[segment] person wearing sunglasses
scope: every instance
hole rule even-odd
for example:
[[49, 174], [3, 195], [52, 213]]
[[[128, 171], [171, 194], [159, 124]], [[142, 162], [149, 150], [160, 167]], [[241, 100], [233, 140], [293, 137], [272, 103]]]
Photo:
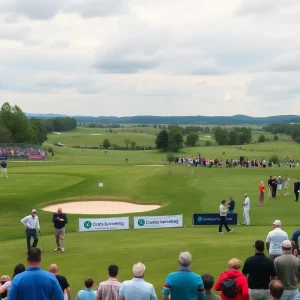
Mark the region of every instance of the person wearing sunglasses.
[[[25, 226], [26, 230], [27, 246], [28, 251], [32, 246], [36, 248], [38, 243], [38, 237], [37, 232], [41, 231], [40, 230], [40, 228], [39, 219], [37, 215], [37, 211], [34, 209], [32, 209], [31, 215], [24, 217], [21, 221], [21, 223]], [[31, 245], [31, 238], [33, 238], [33, 243], [31, 247]]]

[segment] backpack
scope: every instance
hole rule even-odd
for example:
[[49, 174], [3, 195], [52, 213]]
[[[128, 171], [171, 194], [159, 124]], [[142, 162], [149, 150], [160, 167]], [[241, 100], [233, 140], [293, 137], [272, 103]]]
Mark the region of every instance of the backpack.
[[239, 292], [238, 289], [237, 285], [237, 281], [236, 278], [232, 277], [228, 276], [230, 277], [225, 278], [222, 282], [222, 292], [226, 297], [233, 298], [237, 296]]

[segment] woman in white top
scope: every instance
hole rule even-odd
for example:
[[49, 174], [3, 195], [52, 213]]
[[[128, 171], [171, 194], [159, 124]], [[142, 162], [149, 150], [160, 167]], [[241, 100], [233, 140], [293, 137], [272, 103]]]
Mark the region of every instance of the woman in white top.
[[12, 280], [16, 275], [21, 273], [25, 271], [26, 269], [24, 265], [23, 264], [19, 264], [15, 267], [13, 276], [11, 280], [7, 281], [1, 286], [0, 287], [0, 294], [2, 294], [7, 293], [7, 297], [3, 299], [8, 299], [9, 289], [10, 291]]

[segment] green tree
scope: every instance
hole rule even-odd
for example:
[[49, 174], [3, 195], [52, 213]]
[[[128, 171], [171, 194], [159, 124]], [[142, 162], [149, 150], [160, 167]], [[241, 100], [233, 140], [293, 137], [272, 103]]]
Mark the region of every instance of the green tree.
[[237, 131], [233, 129], [233, 131], [232, 129], [229, 133], [229, 139], [228, 144], [231, 145], [236, 145], [238, 141], [238, 133]]
[[196, 132], [192, 132], [188, 134], [186, 140], [186, 145], [188, 146], [195, 147], [197, 142], [199, 141], [199, 136]]
[[212, 142], [208, 140], [207, 140], [205, 144], [205, 145], [209, 147], [212, 146]]
[[205, 127], [204, 133], [205, 132], [206, 133], [210, 133], [210, 128], [209, 127]]
[[169, 138], [169, 134], [168, 134], [167, 130], [164, 129], [160, 131], [157, 137], [155, 142], [156, 146], [156, 148], [162, 151], [166, 152], [168, 149]]
[[215, 139], [219, 146], [220, 145], [226, 145], [228, 142], [229, 138], [229, 134], [227, 129], [225, 128], [220, 127], [216, 127], [215, 129], [214, 127], [213, 134]]
[[49, 153], [53, 153], [53, 147], [51, 145], [49, 148], [48, 146], [48, 151]]
[[108, 149], [111, 145], [108, 139], [104, 139], [103, 142], [103, 147], [104, 149]]
[[128, 151], [129, 148], [130, 143], [131, 145], [132, 140], [128, 138], [124, 139], [124, 142], [127, 148]]
[[4, 127], [0, 127], [0, 143], [6, 143], [10, 141], [11, 137], [11, 133], [8, 129]]
[[131, 149], [134, 150], [136, 145], [136, 142], [135, 141], [131, 141]]
[[170, 125], [168, 128], [169, 137], [168, 148], [170, 151], [177, 152], [181, 149], [183, 148], [183, 136], [181, 128], [177, 125]]
[[265, 135], [261, 134], [263, 135], [260, 135], [258, 139], [258, 143], [262, 143], [266, 141]]
[[271, 156], [270, 160], [275, 164], [277, 164], [279, 161], [279, 159], [277, 155], [275, 154]]
[[274, 135], [274, 141], [278, 141], [279, 139], [278, 135]]

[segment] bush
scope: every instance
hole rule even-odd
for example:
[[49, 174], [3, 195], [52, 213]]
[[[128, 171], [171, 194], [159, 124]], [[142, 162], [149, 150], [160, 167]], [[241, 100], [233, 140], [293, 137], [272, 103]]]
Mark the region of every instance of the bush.
[[295, 139], [295, 142], [300, 143], [300, 137], [299, 137]]
[[278, 139], [278, 135], [274, 135], [274, 141], [278, 141], [279, 137]]
[[277, 155], [275, 154], [271, 156], [270, 160], [275, 164], [277, 164], [279, 161], [279, 159]]
[[49, 153], [53, 153], [53, 147], [48, 147], [48, 151]]
[[264, 135], [263, 134], [259, 136], [258, 141], [260, 143], [262, 143], [266, 141], [266, 139]]
[[206, 143], [206, 147], [207, 145], [208, 147], [212, 146], [212, 142], [210, 141], [206, 141], [205, 145]]

